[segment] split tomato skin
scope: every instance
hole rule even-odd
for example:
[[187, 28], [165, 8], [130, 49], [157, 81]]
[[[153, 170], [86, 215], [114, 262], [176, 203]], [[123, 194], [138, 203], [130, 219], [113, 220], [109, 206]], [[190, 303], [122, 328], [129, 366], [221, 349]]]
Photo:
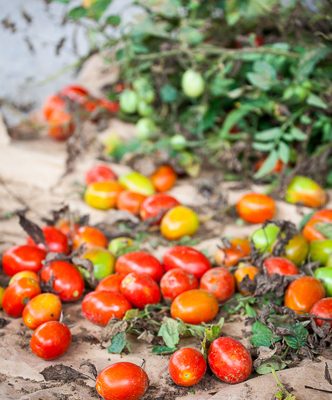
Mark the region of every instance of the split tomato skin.
[[174, 383], [179, 386], [189, 387], [197, 384], [201, 381], [204, 376], [206, 372], [207, 367], [206, 362], [201, 352], [196, 349], [192, 348], [182, 348], [177, 351], [171, 356], [168, 367], [170, 376]]
[[[324, 298], [320, 300], [314, 304], [309, 313], [317, 317], [315, 320], [317, 326], [321, 326], [324, 324], [330, 324], [331, 330], [332, 328], [332, 298], [328, 297], [329, 298]], [[331, 319], [330, 321], [324, 321], [323, 319], [319, 319], [319, 317], [322, 318], [327, 318]]]
[[46, 251], [40, 248], [34, 246], [28, 245], [22, 245], [13, 247], [4, 252], [3, 256], [2, 261], [3, 270], [6, 275], [12, 276], [19, 272], [28, 271], [37, 272], [41, 269], [43, 265], [42, 263], [46, 256]]
[[236, 204], [236, 209], [239, 216], [246, 222], [255, 224], [259, 223], [263, 223], [268, 220], [273, 218], [276, 212], [276, 208], [275, 201], [271, 197], [264, 194], [256, 193], [248, 193], [243, 196]]
[[292, 180], [287, 188], [285, 197], [286, 201], [292, 204], [298, 203], [308, 207], [315, 208], [322, 207], [326, 203], [327, 199], [326, 191], [321, 187], [318, 183], [311, 179], [305, 176], [295, 176]]
[[220, 337], [212, 342], [208, 352], [208, 363], [213, 373], [221, 380], [227, 383], [234, 384], [242, 382], [248, 379], [252, 371], [252, 359], [248, 350], [238, 341], [229, 337]]
[[106, 248], [108, 242], [106, 237], [102, 231], [94, 227], [88, 226], [81, 226], [77, 231], [74, 237], [73, 244], [74, 249], [77, 249], [79, 246], [84, 245], [88, 248], [95, 247], [99, 247]]
[[156, 169], [156, 171], [151, 175], [151, 180], [155, 188], [158, 192], [165, 192], [169, 190], [173, 187], [175, 183], [177, 178], [177, 174], [176, 173], [172, 167], [168, 165], [163, 165]]
[[235, 283], [233, 275], [229, 271], [226, 267], [216, 267], [208, 270], [202, 277], [200, 283], [200, 288], [207, 291], [215, 296], [219, 302], [224, 302], [231, 298], [234, 294], [235, 290]]
[[332, 223], [332, 209], [325, 209], [317, 211], [311, 216], [311, 217], [304, 227], [302, 233], [305, 238], [309, 241], [320, 240], [326, 239], [326, 238], [322, 233], [317, 230], [316, 225], [320, 223]]
[[29, 328], [33, 330], [45, 322], [52, 321], [57, 321], [60, 319], [62, 308], [61, 300], [57, 295], [50, 293], [43, 293], [38, 295], [31, 299], [24, 309], [22, 315], [24, 324]]
[[145, 201], [146, 197], [144, 195], [126, 190], [120, 193], [117, 199], [117, 201], [116, 205], [119, 210], [126, 211], [130, 213], [135, 215], [139, 215], [142, 203]]
[[221, 266], [231, 267], [237, 265], [242, 258], [249, 256], [251, 251], [250, 247], [250, 243], [248, 239], [234, 238], [229, 241], [231, 247], [218, 248], [214, 256], [216, 263]]
[[117, 273], [115, 273], [108, 276], [99, 282], [99, 283], [96, 288], [96, 291], [107, 291], [119, 293], [121, 292], [121, 283], [125, 275]]
[[102, 210], [107, 210], [115, 207], [120, 193], [124, 190], [122, 186], [119, 182], [115, 181], [104, 181], [100, 182], [95, 182], [88, 185], [84, 195], [84, 199], [87, 205], [91, 206], [90, 207]]
[[295, 275], [299, 274], [299, 271], [296, 265], [289, 260], [285, 258], [281, 257], [269, 257], [264, 261], [263, 265], [265, 269], [269, 275], [276, 274], [286, 276]]
[[67, 254], [69, 253], [69, 248], [68, 239], [66, 235], [57, 228], [52, 226], [47, 226], [42, 229], [44, 235], [45, 241], [45, 246], [42, 242], [37, 245], [32, 238], [28, 237], [28, 244], [37, 246], [43, 249], [51, 252]]
[[167, 194], [163, 193], [157, 193], [146, 198], [141, 205], [140, 212], [140, 216], [143, 221], [154, 218], [161, 217], [156, 220], [155, 224], [160, 224], [163, 217], [168, 211], [175, 207], [179, 205], [179, 202], [173, 197]]
[[45, 360], [50, 360], [55, 359], [59, 357], [65, 353], [68, 349], [71, 343], [71, 333], [68, 327], [64, 324], [60, 322], [56, 321], [50, 321], [42, 324], [35, 330], [31, 338], [30, 345], [32, 352], [39, 357]]
[[160, 284], [160, 288], [164, 299], [169, 302], [173, 301], [178, 295], [186, 291], [193, 289], [197, 289], [199, 285], [197, 279], [194, 275], [187, 272], [180, 268], [174, 268], [165, 273], [161, 279]]
[[161, 229], [161, 233], [166, 239], [171, 240], [177, 240], [185, 236], [191, 236], [195, 234], [199, 228], [199, 219], [197, 214], [191, 209], [187, 207], [178, 205], [171, 209], [166, 213], [162, 219], [160, 229]]
[[119, 362], [107, 367], [101, 371], [96, 380], [96, 389], [99, 395], [105, 400], [139, 400], [143, 397], [149, 386], [149, 380], [145, 371], [140, 367], [135, 364], [128, 362]]
[[116, 180], [117, 176], [115, 172], [108, 166], [103, 164], [98, 164], [88, 170], [85, 176], [85, 181], [87, 185], [91, 184], [95, 182], [109, 181]]

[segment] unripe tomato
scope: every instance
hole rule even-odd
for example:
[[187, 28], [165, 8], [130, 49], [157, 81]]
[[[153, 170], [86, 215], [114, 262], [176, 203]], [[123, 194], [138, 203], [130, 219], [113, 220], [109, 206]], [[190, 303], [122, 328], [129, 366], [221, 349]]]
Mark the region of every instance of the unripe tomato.
[[331, 319], [330, 321], [325, 321], [322, 319], [317, 318], [315, 321], [318, 326], [322, 326], [325, 322], [325, 324], [330, 324], [331, 330], [332, 328], [332, 299], [331, 297], [327, 298], [324, 298], [320, 300], [314, 304], [309, 313], [317, 317], [323, 318], [327, 318]]
[[86, 174], [85, 179], [86, 184], [88, 185], [95, 182], [108, 181], [116, 180], [117, 176], [113, 170], [108, 166], [103, 164], [99, 164], [89, 169]]
[[152, 86], [150, 82], [147, 78], [143, 77], [141, 77], [133, 81], [133, 87], [141, 101], [143, 100], [145, 103], [150, 104], [153, 102], [155, 98], [155, 94]]
[[326, 239], [326, 238], [322, 233], [317, 230], [316, 225], [322, 223], [332, 223], [332, 209], [324, 209], [318, 211], [314, 213], [304, 227], [302, 234], [309, 241]]
[[204, 290], [200, 289], [194, 289], [182, 293], [175, 298], [171, 305], [171, 315], [173, 319], [180, 318], [183, 322], [191, 324], [199, 324], [203, 322], [207, 322], [211, 321], [215, 318], [218, 313], [219, 309], [218, 301], [214, 295]]
[[250, 243], [248, 239], [234, 238], [229, 241], [231, 246], [230, 247], [218, 248], [214, 256], [215, 260], [218, 265], [223, 265], [227, 267], [231, 267], [239, 263], [241, 259], [250, 255], [251, 250]]
[[173, 187], [175, 183], [177, 178], [177, 174], [176, 173], [172, 167], [168, 165], [163, 165], [158, 168], [154, 172], [151, 177], [151, 180], [157, 192], [165, 192], [169, 190]]
[[66, 106], [65, 100], [60, 96], [58, 95], [53, 95], [49, 97], [48, 97], [45, 102], [44, 104], [43, 111], [44, 118], [48, 121], [50, 120], [54, 111], [64, 111]]
[[199, 227], [199, 220], [197, 214], [191, 209], [187, 207], [183, 206], [176, 206], [167, 212], [164, 216], [161, 222], [161, 232], [164, 237], [169, 240], [177, 240], [185, 236], [190, 236], [194, 235], [197, 231]]
[[140, 99], [139, 103], [138, 104], [138, 112], [140, 116], [145, 117], [149, 117], [153, 114], [154, 110], [152, 106], [145, 101], [144, 101]]
[[138, 215], [140, 211], [142, 203], [143, 203], [146, 198], [144, 195], [127, 190], [121, 192], [118, 197], [117, 200], [117, 204], [116, 204], [118, 209], [121, 210], [129, 212], [135, 215]]
[[16, 318], [21, 316], [24, 308], [28, 301], [41, 293], [41, 290], [38, 282], [33, 279], [29, 278], [21, 278], [6, 288], [3, 295], [2, 304], [3, 310], [11, 317]]
[[131, 272], [122, 280], [121, 285], [121, 293], [126, 297], [128, 301], [136, 307], [143, 309], [146, 305], [151, 304], [156, 304], [160, 302], [161, 296], [158, 284], [148, 275], [146, 274]]
[[308, 254], [309, 249], [309, 245], [306, 239], [300, 234], [297, 235], [295, 235], [292, 239], [291, 238], [285, 247], [285, 257], [297, 265], [301, 265], [305, 260]]
[[182, 88], [185, 95], [192, 98], [196, 98], [202, 95], [204, 91], [205, 87], [205, 83], [203, 78], [201, 74], [200, 73], [190, 69], [185, 72], [182, 77]]
[[112, 318], [122, 319], [128, 310], [132, 308], [131, 304], [128, 301], [123, 294], [109, 291], [98, 290], [88, 293], [84, 298], [82, 302], [82, 312], [85, 318], [95, 324], [106, 326]]
[[219, 302], [224, 302], [231, 298], [235, 291], [235, 283], [234, 278], [227, 268], [223, 267], [216, 267], [208, 270], [202, 277], [200, 283], [200, 288], [207, 291], [215, 296]]
[[74, 121], [73, 120], [73, 116], [69, 113], [63, 110], [54, 110], [51, 115], [48, 121], [48, 135], [52, 138], [59, 141], [63, 141], [67, 139], [74, 133], [75, 129]]
[[104, 247], [104, 249], [107, 245], [107, 239], [105, 235], [104, 235], [102, 231], [96, 228], [88, 226], [81, 226], [77, 231], [74, 237], [73, 246], [76, 250], [79, 246], [83, 245], [89, 248], [94, 247]]
[[159, 224], [166, 212], [175, 207], [179, 205], [179, 202], [173, 197], [167, 194], [161, 193], [157, 193], [146, 198], [141, 206], [140, 213], [142, 220], [152, 219], [156, 219], [156, 224]]
[[285, 306], [300, 314], [309, 312], [314, 304], [325, 296], [325, 291], [322, 283], [317, 279], [313, 277], [308, 276], [304, 276], [297, 279], [290, 284], [287, 289], [285, 295], [284, 302]]
[[276, 241], [280, 232], [280, 228], [276, 225], [273, 223], [268, 223], [264, 228], [260, 228], [253, 232], [252, 236], [251, 234], [251, 239], [256, 249], [260, 251], [262, 253], [267, 252], [271, 252], [274, 244]]
[[64, 324], [60, 322], [56, 321], [48, 321], [39, 326], [34, 332], [31, 338], [30, 347], [33, 353], [39, 357], [45, 360], [51, 360], [59, 357], [65, 353], [68, 349], [71, 343], [71, 333], [68, 327]]
[[191, 247], [187, 246], [175, 246], [170, 248], [164, 253], [163, 258], [163, 263], [166, 271], [170, 270], [174, 268], [180, 268], [189, 273], [193, 274], [196, 278], [200, 279], [211, 267], [210, 261], [208, 259], [204, 254], [197, 250]]
[[287, 188], [286, 194], [285, 198], [287, 202], [294, 204], [299, 203], [305, 206], [315, 208], [321, 207], [325, 204], [327, 200], [327, 196], [325, 191], [321, 187], [318, 183], [307, 177], [303, 176], [295, 176], [292, 180]]
[[332, 239], [328, 239], [324, 240], [317, 240], [310, 242], [310, 249], [309, 253], [310, 255], [310, 259], [313, 261], [318, 262], [322, 265], [326, 265], [330, 256], [332, 255]]
[[161, 279], [160, 283], [160, 287], [162, 295], [165, 300], [170, 302], [174, 300], [178, 295], [186, 291], [193, 289], [197, 289], [199, 285], [197, 279], [194, 275], [187, 272], [182, 269], [178, 268], [174, 268], [165, 273]]
[[236, 204], [236, 209], [239, 216], [245, 221], [251, 223], [263, 223], [268, 220], [273, 218], [276, 212], [276, 208], [275, 201], [270, 197], [266, 195], [258, 193], [248, 193], [243, 196]]
[[2, 267], [5, 274], [12, 276], [19, 272], [26, 271], [38, 272], [42, 268], [43, 264], [42, 263], [46, 256], [46, 252], [42, 249], [34, 246], [28, 245], [22, 245], [13, 247], [7, 250], [3, 254], [2, 263]]
[[248, 379], [252, 371], [252, 360], [249, 351], [238, 341], [229, 337], [220, 337], [212, 342], [208, 352], [208, 363], [213, 373], [221, 380], [227, 383], [234, 384], [242, 382]]
[[120, 273], [115, 273], [108, 276], [101, 281], [99, 283], [96, 288], [96, 291], [107, 291], [119, 293], [121, 292], [121, 283], [125, 275], [119, 274]]
[[332, 267], [320, 267], [322, 268], [317, 268], [314, 273], [315, 278], [316, 278], [321, 281], [326, 291], [327, 296], [332, 296]]
[[[53, 226], [46, 226], [42, 229], [45, 240], [45, 245], [39, 242], [38, 247], [51, 252], [68, 254], [69, 248], [68, 240], [67, 236], [63, 233], [57, 228]], [[29, 237], [27, 243], [29, 245], [36, 245], [32, 238]]]
[[295, 264], [293, 263], [289, 260], [285, 258], [281, 257], [271, 257], [266, 259], [265, 260], [263, 264], [263, 265], [269, 275], [277, 274], [286, 276], [299, 274], [299, 271]]
[[29, 328], [34, 330], [39, 326], [45, 322], [50, 321], [57, 321], [60, 319], [62, 308], [61, 300], [57, 295], [50, 293], [43, 293], [38, 295], [31, 299], [25, 307], [22, 315], [24, 324]]
[[164, 270], [162, 265], [157, 258], [150, 254], [144, 251], [136, 251], [134, 252], [127, 253], [119, 257], [116, 262], [115, 267], [116, 272], [121, 274], [126, 275], [132, 272], [140, 274], [148, 274], [151, 278], [157, 282], [159, 282], [164, 273]]
[[8, 286], [16, 282], [22, 278], [29, 278], [34, 280], [38, 282], [39, 284], [39, 277], [36, 272], [32, 271], [25, 270], [20, 272], [19, 272], [12, 276], [8, 284]]
[[148, 118], [145, 117], [138, 120], [136, 124], [136, 135], [138, 139], [143, 140], [147, 140], [151, 138], [157, 133], [158, 129], [156, 125], [152, 119]]
[[141, 367], [129, 362], [119, 362], [105, 368], [97, 377], [96, 384], [96, 389], [99, 395], [105, 400], [139, 400], [143, 397], [149, 386], [149, 380], [147, 374]]
[[207, 366], [204, 357], [201, 352], [196, 349], [192, 348], [182, 348], [176, 351], [171, 357], [169, 361], [168, 369], [171, 378], [175, 384], [180, 386], [189, 387], [195, 385], [201, 381], [204, 376], [206, 372]]
[[[181, 150], [185, 149], [187, 145], [187, 140], [183, 135], [177, 134], [170, 138], [170, 144], [173, 149], [178, 151]], [[190, 153], [186, 153], [184, 154], [188, 154]]]
[[89, 206], [97, 209], [106, 210], [110, 209], [115, 207], [118, 197], [123, 190], [124, 190], [121, 184], [116, 181], [104, 181], [102, 182], [95, 182], [87, 186], [84, 196], [84, 200]]
[[240, 285], [243, 279], [244, 279], [247, 275], [250, 280], [254, 280], [255, 276], [259, 273], [259, 269], [257, 267], [244, 265], [245, 266], [241, 266], [235, 271], [234, 275], [236, 282], [238, 290], [242, 295], [249, 295], [250, 293], [246, 291], [242, 290], [241, 291]]
[[119, 181], [124, 188], [133, 192], [142, 194], [143, 195], [148, 196], [153, 195], [155, 191], [152, 183], [150, 179], [143, 175], [139, 173], [134, 171], [120, 177]]
[[72, 264], [68, 262], [64, 261], [51, 261], [42, 269], [40, 275], [41, 281], [42, 283], [52, 285], [52, 289], [60, 298], [63, 302], [76, 301], [82, 296], [84, 288], [84, 282], [82, 277], [80, 273], [76, 267]]
[[[115, 264], [115, 258], [113, 254], [107, 250], [103, 248], [91, 248], [84, 252], [82, 256], [83, 259], [87, 259], [91, 261], [93, 265], [93, 270], [94, 276], [97, 280], [101, 280], [114, 272]], [[89, 272], [85, 269], [80, 270], [82, 274], [85, 278], [89, 278], [88, 273]]]
[[138, 103], [138, 99], [137, 95], [134, 91], [127, 89], [121, 93], [119, 98], [120, 102], [120, 107], [123, 112], [127, 114], [133, 114], [136, 112]]
[[117, 257], [124, 251], [122, 250], [128, 249], [128, 248], [133, 246], [134, 243], [132, 239], [128, 237], [118, 237], [112, 240], [111, 240], [108, 246], [109, 251]]

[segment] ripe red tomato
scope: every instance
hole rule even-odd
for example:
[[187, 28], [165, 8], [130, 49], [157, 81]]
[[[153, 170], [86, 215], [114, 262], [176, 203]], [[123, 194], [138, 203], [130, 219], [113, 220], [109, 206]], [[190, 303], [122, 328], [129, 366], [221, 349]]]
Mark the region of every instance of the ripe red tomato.
[[[52, 226], [47, 226], [42, 229], [44, 235], [46, 247], [41, 243], [37, 246], [48, 251], [52, 252], [68, 254], [69, 248], [68, 239], [66, 235], [57, 228]], [[27, 243], [30, 245], [36, 245], [32, 238], [29, 236]]]
[[235, 291], [235, 281], [233, 276], [226, 267], [216, 267], [208, 270], [202, 277], [200, 283], [200, 288], [209, 292], [213, 294], [217, 298], [219, 302], [223, 302], [227, 300], [232, 297]]
[[146, 198], [146, 196], [139, 193], [137, 193], [127, 190], [125, 190], [120, 193], [117, 199], [117, 208], [120, 210], [127, 211], [135, 215], [139, 215], [142, 203], [143, 203]]
[[137, 251], [133, 252], [127, 253], [119, 257], [116, 262], [115, 267], [116, 272], [121, 274], [126, 275], [131, 272], [141, 273], [149, 275], [153, 279], [158, 282], [159, 282], [162, 276], [163, 276], [164, 270], [162, 265], [157, 258], [150, 254], [144, 251]]
[[59, 92], [60, 96], [63, 96], [68, 98], [71, 100], [80, 104], [84, 104], [86, 102], [88, 95], [89, 97], [89, 92], [83, 87], [79, 85], [68, 85]]
[[236, 204], [236, 209], [239, 216], [245, 221], [251, 223], [263, 223], [268, 220], [273, 218], [275, 214], [276, 210], [276, 206], [274, 200], [270, 197], [266, 195], [258, 193], [248, 193], [243, 196]]
[[76, 267], [72, 264], [68, 262], [64, 261], [51, 261], [42, 269], [40, 275], [41, 281], [47, 284], [52, 285], [52, 290], [59, 296], [61, 300], [65, 302], [76, 301], [82, 296], [84, 288], [84, 282], [82, 277], [80, 273]]
[[158, 284], [152, 279], [149, 275], [141, 273], [131, 272], [122, 280], [121, 285], [121, 291], [130, 303], [134, 305], [135, 307], [143, 309], [147, 304], [156, 304], [160, 302], [161, 296]]
[[73, 116], [69, 113], [63, 110], [54, 110], [51, 115], [48, 121], [48, 135], [52, 138], [59, 141], [63, 141], [67, 139], [74, 133], [75, 129], [74, 121], [73, 120]]
[[118, 102], [116, 101], [111, 101], [107, 99], [100, 99], [99, 102], [99, 106], [105, 109], [109, 112], [111, 113], [115, 113], [119, 112], [120, 107]]
[[121, 292], [121, 283], [125, 275], [117, 273], [115, 273], [108, 276], [101, 281], [99, 283], [97, 287], [96, 286], [96, 291], [107, 291], [119, 293]]
[[163, 165], [156, 169], [156, 171], [151, 175], [151, 180], [155, 188], [158, 192], [165, 192], [169, 190], [173, 187], [175, 183], [177, 178], [177, 174], [176, 173], [172, 167], [168, 165]]
[[269, 257], [264, 261], [263, 265], [269, 275], [275, 274], [288, 276], [289, 275], [295, 275], [299, 274], [299, 271], [297, 267], [294, 263], [287, 259], [282, 257]]
[[180, 204], [175, 198], [169, 195], [162, 193], [157, 193], [146, 198], [141, 206], [140, 213], [142, 220], [145, 220], [153, 218], [157, 218], [156, 225], [160, 223], [162, 218], [166, 213], [168, 211], [178, 205]]
[[196, 277], [192, 274], [188, 273], [180, 268], [174, 268], [165, 273], [161, 279], [160, 284], [161, 291], [163, 296], [166, 301], [172, 301], [180, 294], [185, 291], [198, 288], [198, 281]]
[[250, 376], [252, 369], [252, 359], [248, 350], [238, 341], [229, 337], [220, 337], [212, 342], [208, 352], [208, 363], [213, 373], [221, 380], [227, 383], [234, 384], [245, 381]]
[[21, 278], [6, 288], [3, 295], [2, 304], [3, 310], [11, 317], [17, 318], [21, 316], [24, 308], [28, 301], [41, 293], [41, 290], [38, 282], [33, 279], [29, 278]]
[[83, 226], [79, 228], [74, 237], [73, 246], [76, 250], [79, 246], [84, 245], [88, 248], [95, 247], [101, 247], [106, 248], [108, 243], [107, 239], [103, 232], [95, 227], [87, 226]]
[[58, 95], [52, 95], [46, 99], [43, 109], [44, 118], [48, 121], [50, 120], [54, 111], [64, 111], [66, 106], [65, 100], [60, 96]]
[[182, 293], [176, 297], [171, 306], [171, 315], [173, 319], [180, 318], [183, 322], [193, 324], [199, 324], [203, 322], [209, 322], [215, 318], [219, 310], [219, 306], [216, 297], [212, 294], [204, 290], [198, 289], [194, 289]]
[[7, 275], [12, 276], [19, 272], [26, 271], [30, 271], [37, 272], [41, 269], [43, 265], [42, 263], [46, 256], [45, 250], [39, 248], [34, 246], [26, 245], [22, 245], [13, 247], [4, 252], [2, 260], [2, 264], [3, 270]]
[[324, 209], [318, 211], [314, 213], [304, 227], [303, 231], [302, 232], [303, 236], [309, 241], [320, 240], [326, 239], [326, 238], [322, 233], [317, 230], [316, 225], [322, 223], [332, 223], [332, 209]]
[[87, 185], [88, 185], [95, 182], [99, 182], [116, 180], [117, 176], [113, 170], [108, 166], [103, 164], [98, 164], [88, 170], [85, 177], [85, 181]]
[[214, 256], [215, 260], [218, 265], [223, 265], [227, 267], [233, 266], [239, 263], [242, 258], [249, 256], [251, 251], [250, 247], [250, 243], [248, 239], [234, 238], [229, 241], [231, 246], [230, 247], [218, 248]]
[[330, 321], [325, 321], [322, 319], [317, 318], [315, 321], [318, 326], [322, 326], [325, 323], [330, 324], [332, 330], [332, 297], [327, 297], [329, 298], [324, 298], [320, 300], [314, 304], [309, 313], [317, 317], [330, 319]]
[[201, 381], [205, 374], [207, 367], [206, 362], [201, 352], [196, 349], [192, 348], [182, 348], [174, 353], [171, 357], [169, 363], [168, 367], [170, 376], [173, 381], [176, 385], [188, 387], [195, 385]]
[[132, 308], [131, 304], [127, 300], [123, 294], [107, 291], [99, 291], [101, 290], [91, 292], [85, 296], [82, 302], [82, 312], [85, 318], [95, 324], [106, 326], [112, 318], [122, 319], [127, 311]]
[[34, 332], [31, 338], [30, 347], [33, 353], [39, 357], [47, 360], [51, 360], [59, 357], [65, 353], [69, 347], [71, 342], [71, 333], [68, 327], [64, 324], [60, 322], [56, 321], [48, 321], [39, 326]]
[[147, 374], [141, 367], [129, 362], [119, 362], [103, 369], [97, 377], [96, 384], [96, 389], [99, 395], [105, 400], [139, 400], [143, 397], [149, 386], [149, 380]]
[[187, 272], [192, 274], [196, 276], [196, 278], [200, 279], [206, 271], [210, 269], [211, 267], [210, 261], [208, 259], [204, 254], [197, 250], [191, 247], [185, 246], [175, 246], [168, 249], [164, 254], [163, 259], [163, 263], [165, 267], [166, 271], [175, 268], [180, 268]]
[[38, 295], [31, 299], [24, 309], [22, 315], [24, 324], [29, 328], [34, 330], [40, 325], [45, 322], [50, 321], [56, 321], [60, 319], [62, 308], [61, 300], [57, 295], [50, 293], [43, 293]]

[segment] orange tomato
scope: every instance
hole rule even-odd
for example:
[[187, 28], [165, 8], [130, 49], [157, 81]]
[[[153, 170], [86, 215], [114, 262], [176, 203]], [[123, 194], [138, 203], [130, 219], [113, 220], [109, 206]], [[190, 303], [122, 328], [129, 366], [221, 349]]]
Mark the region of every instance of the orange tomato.
[[264, 194], [256, 193], [248, 193], [243, 196], [237, 203], [236, 208], [238, 215], [245, 221], [251, 223], [263, 223], [268, 220], [273, 218], [276, 212], [276, 208], [275, 201], [270, 197]]
[[155, 188], [158, 192], [165, 192], [171, 189], [174, 185], [176, 181], [177, 177], [176, 173], [172, 167], [168, 165], [162, 165], [152, 174], [151, 178], [150, 178]]
[[117, 199], [117, 208], [120, 210], [127, 211], [135, 215], [138, 215], [140, 211], [142, 203], [146, 198], [146, 196], [139, 193], [132, 192], [128, 190], [125, 190], [120, 193]]
[[326, 237], [316, 229], [316, 224], [325, 223], [332, 223], [332, 209], [325, 209], [315, 212], [306, 224], [302, 232], [303, 236], [309, 241], [320, 240], [326, 239]]
[[249, 255], [251, 251], [249, 239], [235, 238], [229, 241], [231, 246], [230, 247], [218, 248], [214, 256], [215, 260], [218, 265], [223, 265], [229, 267], [236, 265], [243, 258]]
[[326, 203], [327, 199], [326, 191], [321, 187], [318, 183], [311, 179], [305, 176], [295, 176], [290, 183], [287, 188], [285, 197], [286, 201], [292, 204], [298, 203], [308, 207], [315, 208], [321, 207]]
[[39, 282], [39, 277], [36, 272], [27, 270], [19, 272], [18, 272], [14, 275], [11, 278], [8, 285], [10, 285], [16, 282], [22, 278], [28, 278], [33, 279], [38, 282]]
[[227, 268], [223, 267], [219, 267], [215, 268], [211, 268], [202, 276], [200, 284], [200, 288], [209, 292], [215, 295], [219, 302], [223, 302], [227, 300], [232, 297], [235, 291], [235, 283], [234, 278]]
[[94, 227], [88, 226], [81, 226], [77, 231], [74, 237], [73, 246], [75, 250], [80, 246], [84, 244], [87, 248], [96, 247], [101, 247], [106, 248], [108, 242], [106, 237], [101, 230]]
[[184, 236], [190, 236], [196, 233], [199, 227], [199, 220], [197, 215], [194, 211], [187, 207], [183, 206], [176, 206], [167, 212], [164, 216], [161, 222], [161, 232], [164, 237], [169, 240], [175, 240], [179, 239]]
[[66, 105], [65, 101], [61, 96], [57, 95], [53, 95], [49, 97], [48, 97], [45, 102], [44, 104], [43, 111], [44, 118], [48, 121], [51, 117], [54, 111], [61, 111], [65, 110]]
[[87, 204], [91, 207], [98, 209], [107, 210], [115, 207], [119, 194], [124, 190], [122, 186], [119, 182], [115, 181], [105, 181], [101, 182], [95, 182], [89, 185], [88, 186], [85, 192], [84, 199]]
[[22, 315], [24, 324], [29, 328], [34, 330], [40, 325], [45, 322], [50, 321], [59, 321], [61, 314], [62, 306], [60, 298], [56, 295], [51, 293], [42, 293], [33, 298], [29, 302], [25, 307]]
[[247, 275], [250, 280], [254, 280], [255, 276], [259, 273], [259, 269], [257, 267], [249, 265], [250, 266], [242, 266], [237, 269], [234, 274], [238, 290], [241, 294], [245, 295], [249, 295], [250, 293], [246, 291], [240, 289], [240, 284]]

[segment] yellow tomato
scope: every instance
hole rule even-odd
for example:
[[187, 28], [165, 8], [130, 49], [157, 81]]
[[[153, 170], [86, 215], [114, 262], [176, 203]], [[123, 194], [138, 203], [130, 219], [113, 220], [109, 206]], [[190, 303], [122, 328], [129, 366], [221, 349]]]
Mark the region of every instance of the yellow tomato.
[[86, 203], [90, 206], [97, 209], [106, 210], [110, 209], [115, 207], [119, 194], [123, 191], [123, 187], [119, 182], [115, 181], [107, 181], [103, 182], [95, 182], [87, 186], [84, 197]]
[[180, 237], [189, 236], [195, 234], [199, 227], [199, 220], [197, 214], [191, 209], [187, 207], [183, 206], [176, 206], [167, 212], [163, 218], [161, 222], [161, 232], [164, 237], [169, 240], [176, 240], [182, 238]]

